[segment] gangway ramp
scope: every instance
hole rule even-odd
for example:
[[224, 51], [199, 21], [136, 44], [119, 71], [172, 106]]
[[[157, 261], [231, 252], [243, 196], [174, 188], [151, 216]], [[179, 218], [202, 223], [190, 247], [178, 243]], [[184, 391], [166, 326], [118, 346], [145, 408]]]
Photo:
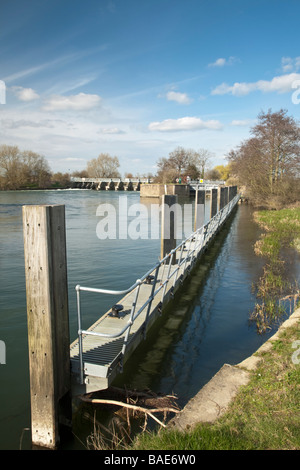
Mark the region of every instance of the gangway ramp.
[[[161, 314], [163, 309], [185, 281], [191, 270], [201, 255], [228, 217], [237, 203], [239, 198], [238, 194], [206, 224], [193, 233], [132, 285], [128, 289], [121, 291], [76, 286], [77, 296], [78, 326], [78, 338], [70, 345], [72, 387], [74, 394], [88, 393], [97, 390], [108, 388], [114, 379], [123, 371], [123, 367], [137, 347], [146, 336], [147, 332]], [[87, 296], [90, 291], [102, 295], [118, 295], [120, 299], [115, 309], [111, 308], [86, 330], [82, 330], [81, 323], [82, 315], [81, 296], [85, 292]]]

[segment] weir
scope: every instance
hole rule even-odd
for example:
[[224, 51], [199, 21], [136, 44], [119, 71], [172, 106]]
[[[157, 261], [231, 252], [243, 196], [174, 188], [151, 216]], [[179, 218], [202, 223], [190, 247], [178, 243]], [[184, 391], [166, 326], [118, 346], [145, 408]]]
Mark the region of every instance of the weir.
[[[55, 448], [59, 445], [62, 428], [71, 427], [71, 402], [72, 396], [108, 388], [115, 378], [119, 375], [137, 347], [146, 337], [148, 331], [183, 284], [188, 281], [189, 275], [232, 212], [239, 200], [236, 187], [222, 187], [211, 190], [210, 220], [204, 225], [204, 211], [205, 191], [196, 189], [195, 220], [195, 231], [176, 246], [175, 229], [175, 218], [170, 217], [170, 211], [163, 209], [172, 205], [178, 196], [163, 195], [162, 214], [162, 239], [160, 260], [128, 289], [118, 291], [76, 285], [78, 326], [78, 337], [70, 346], [68, 318], [68, 291], [66, 265], [66, 251], [64, 206], [23, 206], [23, 216], [29, 351], [32, 425], [32, 441], [34, 445], [50, 448]], [[83, 312], [81, 297], [90, 293], [117, 296], [121, 299], [86, 330], [82, 329]], [[168, 235], [165, 230], [166, 213], [170, 219]]]

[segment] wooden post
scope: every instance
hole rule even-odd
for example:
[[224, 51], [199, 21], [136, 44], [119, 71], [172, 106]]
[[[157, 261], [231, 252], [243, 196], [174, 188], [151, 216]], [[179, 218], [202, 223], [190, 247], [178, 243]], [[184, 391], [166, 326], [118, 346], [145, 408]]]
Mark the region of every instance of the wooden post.
[[210, 210], [210, 218], [214, 217], [214, 216], [217, 212], [217, 189], [211, 189], [211, 193]]
[[194, 227], [194, 231], [203, 226], [205, 221], [205, 190], [202, 190], [196, 189], [195, 198], [195, 210]]
[[[163, 259], [172, 249], [176, 248], [176, 213], [177, 195], [162, 195], [162, 208], [161, 231], [161, 259]], [[174, 264], [176, 260], [174, 255], [172, 263]]]
[[220, 190], [220, 210], [225, 206], [225, 202], [226, 198], [225, 197], [226, 187], [221, 187]]
[[30, 375], [31, 417], [32, 445], [56, 449], [60, 442], [60, 434], [63, 428], [71, 426], [70, 345], [68, 307], [65, 219], [64, 206], [59, 205], [45, 206], [23, 206], [23, 226], [26, 284], [29, 360]]
[[230, 186], [229, 189], [229, 201], [230, 201], [236, 196], [237, 192], [237, 186]]
[[225, 201], [224, 199], [224, 205], [227, 205], [229, 201], [229, 188], [227, 185], [224, 189], [224, 193], [225, 193], [224, 197]]

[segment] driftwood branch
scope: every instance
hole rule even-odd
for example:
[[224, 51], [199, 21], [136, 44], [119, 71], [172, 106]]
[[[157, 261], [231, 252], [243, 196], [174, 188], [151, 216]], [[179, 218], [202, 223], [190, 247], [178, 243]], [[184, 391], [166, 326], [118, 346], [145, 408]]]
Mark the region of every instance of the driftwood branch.
[[96, 399], [87, 398], [83, 396], [80, 396], [81, 400], [87, 402], [97, 404], [106, 404], [119, 406], [131, 409], [136, 411], [140, 411], [145, 413], [166, 412], [172, 412], [177, 413], [180, 411], [179, 410], [172, 408], [167, 407], [150, 409], [135, 405], [130, 404], [115, 400], [101, 399]]
[[153, 408], [147, 408], [120, 401], [101, 398], [91, 398], [84, 396], [79, 396], [82, 401], [94, 404], [102, 404], [122, 407], [128, 409], [141, 412], [149, 416], [162, 426], [165, 427], [165, 424], [160, 421], [153, 413], [164, 413], [164, 414], [168, 412], [177, 413], [179, 412], [179, 410], [171, 407]]

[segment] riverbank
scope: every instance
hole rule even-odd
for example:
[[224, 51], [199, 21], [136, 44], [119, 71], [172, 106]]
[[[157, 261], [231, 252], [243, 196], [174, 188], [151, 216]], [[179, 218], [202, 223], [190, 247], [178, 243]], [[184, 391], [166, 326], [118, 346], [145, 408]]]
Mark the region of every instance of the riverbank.
[[299, 327], [300, 321], [300, 307], [281, 326], [276, 333], [251, 356], [239, 364], [233, 366], [226, 364], [219, 371], [169, 424], [167, 429], [162, 429], [156, 433], [140, 435], [135, 441], [132, 448], [136, 450], [289, 450], [300, 449], [300, 415], [299, 411], [300, 355]]

